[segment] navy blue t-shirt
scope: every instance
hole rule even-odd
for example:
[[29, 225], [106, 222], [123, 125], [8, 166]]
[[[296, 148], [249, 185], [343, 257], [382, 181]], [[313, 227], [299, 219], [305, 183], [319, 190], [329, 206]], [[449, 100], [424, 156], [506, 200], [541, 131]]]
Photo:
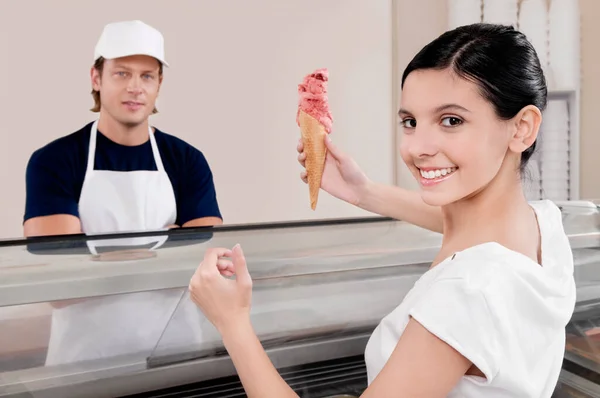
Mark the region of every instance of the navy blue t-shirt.
[[[33, 153], [28, 163], [26, 171], [26, 201], [24, 221], [34, 217], [61, 214], [68, 214], [79, 217], [78, 204], [86, 171], [92, 122], [72, 134], [56, 139]], [[201, 151], [178, 138], [155, 129], [155, 138], [165, 170], [169, 177], [173, 188], [177, 205], [177, 215], [176, 224], [180, 226], [193, 219], [204, 217], [217, 217], [222, 218], [218, 204], [212, 173], [208, 163]], [[111, 141], [98, 130], [95, 159], [95, 170], [123, 171], [150, 170], [157, 170], [152, 151], [150, 139], [140, 146], [124, 146]]]

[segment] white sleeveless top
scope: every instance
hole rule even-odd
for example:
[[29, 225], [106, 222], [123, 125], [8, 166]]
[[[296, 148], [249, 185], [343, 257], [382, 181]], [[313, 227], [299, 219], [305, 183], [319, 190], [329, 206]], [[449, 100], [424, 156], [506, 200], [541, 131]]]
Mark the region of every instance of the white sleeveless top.
[[565, 349], [565, 327], [572, 315], [576, 299], [573, 258], [569, 242], [563, 228], [561, 212], [554, 203], [546, 200], [530, 203], [537, 215], [541, 236], [542, 266], [523, 255], [493, 242], [478, 245], [457, 253], [426, 272], [408, 293], [401, 304], [380, 322], [368, 342], [365, 354], [369, 385], [375, 379], [392, 353], [411, 316], [436, 336], [449, 344], [476, 365], [486, 377], [464, 376], [447, 397], [476, 398], [485, 397], [540, 398], [551, 397], [557, 383]]

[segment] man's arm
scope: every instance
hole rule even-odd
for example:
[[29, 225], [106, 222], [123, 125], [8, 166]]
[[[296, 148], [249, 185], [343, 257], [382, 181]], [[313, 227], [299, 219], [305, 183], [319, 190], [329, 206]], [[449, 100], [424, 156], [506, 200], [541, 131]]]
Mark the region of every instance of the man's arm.
[[26, 198], [23, 231], [25, 237], [52, 235], [73, 234], [81, 233], [81, 224], [79, 219], [77, 197], [72, 179], [73, 174], [64, 163], [58, 159], [62, 158], [45, 147], [32, 155], [27, 165], [26, 172]]
[[43, 216], [31, 218], [25, 221], [23, 228], [25, 237], [43, 236], [50, 235], [57, 235], [78, 234], [82, 233], [80, 219], [74, 216], [67, 214], [57, 214], [55, 215]]
[[212, 172], [206, 159], [200, 151], [194, 149], [189, 155], [180, 186], [180, 190], [178, 200], [178, 217], [179, 221], [183, 227], [196, 227], [222, 225], [223, 221], [219, 207]]
[[197, 218], [189, 221], [183, 224], [182, 227], [195, 227], [210, 226], [221, 225], [223, 224], [223, 220], [219, 217], [200, 217], [202, 218]]

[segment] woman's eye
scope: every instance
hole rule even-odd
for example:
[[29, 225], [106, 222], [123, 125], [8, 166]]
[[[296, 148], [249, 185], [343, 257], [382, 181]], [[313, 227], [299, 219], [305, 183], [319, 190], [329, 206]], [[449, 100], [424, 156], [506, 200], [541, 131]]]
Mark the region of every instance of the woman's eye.
[[461, 124], [462, 122], [462, 120], [456, 117], [447, 117], [442, 119], [442, 124], [445, 126], [449, 127], [453, 127]]
[[415, 128], [417, 123], [415, 119], [405, 119], [401, 121], [402, 126], [406, 128]]

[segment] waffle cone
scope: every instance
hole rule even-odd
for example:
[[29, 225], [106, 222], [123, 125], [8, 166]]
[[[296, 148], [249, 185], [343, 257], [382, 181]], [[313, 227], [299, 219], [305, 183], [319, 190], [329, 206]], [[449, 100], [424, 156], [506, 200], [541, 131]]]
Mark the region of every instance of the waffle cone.
[[323, 125], [316, 119], [303, 111], [300, 111], [298, 117], [299, 125], [301, 130], [304, 148], [306, 156], [305, 166], [307, 173], [307, 178], [309, 187], [310, 201], [312, 210], [316, 209], [320, 187], [324, 169], [327, 150], [325, 142], [325, 136], [327, 133]]

